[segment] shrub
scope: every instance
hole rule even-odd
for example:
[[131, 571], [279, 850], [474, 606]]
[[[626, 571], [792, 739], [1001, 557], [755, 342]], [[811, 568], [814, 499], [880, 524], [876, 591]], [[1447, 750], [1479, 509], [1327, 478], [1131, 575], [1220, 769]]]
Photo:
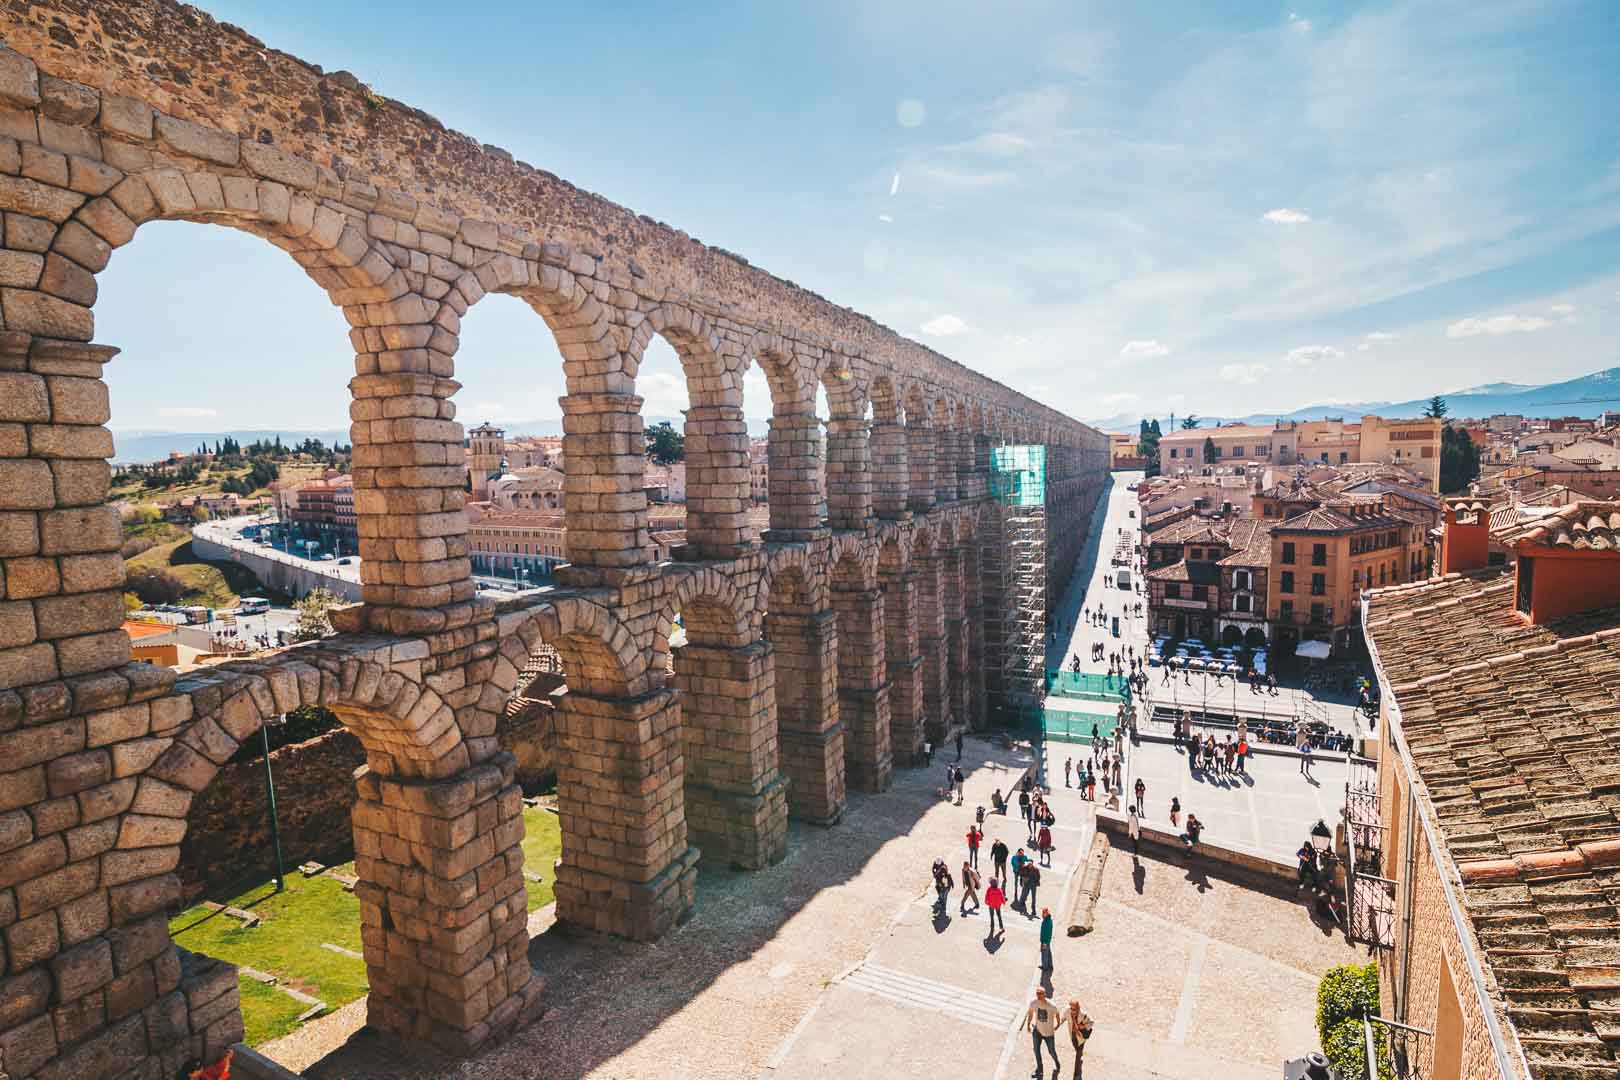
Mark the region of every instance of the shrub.
[[[1379, 980], [1376, 962], [1363, 965], [1345, 964], [1332, 968], [1322, 977], [1317, 994], [1316, 1024], [1324, 1054], [1345, 1080], [1362, 1080], [1367, 1074], [1363, 1017], [1377, 1014], [1379, 1006]], [[1381, 1027], [1374, 1025], [1375, 1047], [1380, 1056], [1379, 1076], [1387, 1080], [1392, 1074], [1387, 1064], [1386, 1037]]]
[[145, 568], [129, 574], [126, 583], [126, 589], [134, 594], [147, 604], [170, 604], [178, 602], [188, 589], [178, 576], [157, 569]]

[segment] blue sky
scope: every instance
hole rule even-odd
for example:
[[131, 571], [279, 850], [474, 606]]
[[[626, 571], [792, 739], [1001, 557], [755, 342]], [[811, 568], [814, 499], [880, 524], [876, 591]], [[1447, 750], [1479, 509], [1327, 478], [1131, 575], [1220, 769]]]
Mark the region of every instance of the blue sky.
[[[1499, 380], [1542, 383], [1620, 364], [1620, 7], [1606, 0], [1335, 5], [876, 2], [722, 5], [391, 4], [385, 18], [348, 3], [212, 1], [210, 12], [329, 70], [341, 69], [467, 133], [846, 304], [1070, 414], [1280, 411], [1315, 402], [1398, 399]], [[284, 254], [256, 239], [203, 225], [148, 225], [103, 273], [97, 339], [126, 350], [109, 368], [116, 428], [344, 427], [352, 362], [342, 316]], [[457, 360], [462, 421], [540, 419], [559, 415], [560, 362], [542, 324], [516, 302], [497, 298], [469, 316]], [[641, 383], [652, 415], [685, 406], [673, 353], [652, 356]], [[749, 416], [768, 415], [762, 380], [747, 387]]]

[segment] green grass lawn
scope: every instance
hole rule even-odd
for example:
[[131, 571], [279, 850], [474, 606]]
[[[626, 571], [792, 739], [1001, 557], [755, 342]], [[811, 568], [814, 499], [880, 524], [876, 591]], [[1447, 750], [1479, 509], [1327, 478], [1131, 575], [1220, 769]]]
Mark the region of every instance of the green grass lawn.
[[[173, 939], [183, 948], [278, 976], [281, 983], [317, 997], [333, 1010], [364, 995], [368, 991], [364, 961], [322, 948], [324, 942], [361, 953], [359, 903], [330, 872], [307, 879], [294, 869], [286, 879], [286, 891], [276, 895], [272, 879], [232, 896], [210, 897], [221, 903], [259, 914], [261, 925], [248, 929], [238, 920], [196, 905], [169, 920]], [[256, 1046], [292, 1031], [306, 1006], [273, 987], [243, 976], [239, 980], [247, 1044]], [[526, 882], [529, 912], [553, 902], [553, 864], [560, 855], [560, 824], [556, 813], [540, 808], [525, 808], [525, 867], [543, 876], [542, 883]], [[354, 875], [353, 863], [332, 869], [346, 875]]]
[[528, 894], [528, 910], [532, 912], [552, 902], [554, 898], [554, 865], [561, 853], [560, 822], [557, 814], [547, 809], [525, 807], [525, 834], [523, 845], [526, 872], [541, 874], [543, 882], [525, 881]]

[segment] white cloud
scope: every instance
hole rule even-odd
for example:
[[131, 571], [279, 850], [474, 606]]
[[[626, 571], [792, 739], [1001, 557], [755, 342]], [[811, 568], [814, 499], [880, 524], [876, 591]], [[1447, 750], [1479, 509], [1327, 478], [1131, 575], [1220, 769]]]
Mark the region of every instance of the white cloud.
[[1120, 351], [1120, 357], [1129, 359], [1167, 356], [1172, 351], [1170, 347], [1157, 340], [1148, 339], [1146, 340], [1130, 340]]
[[967, 323], [956, 315], [947, 313], [930, 320], [921, 326], [921, 330], [925, 335], [940, 337], [950, 337], [959, 335], [966, 332], [969, 328]]
[[158, 408], [158, 414], [165, 417], [178, 418], [209, 418], [219, 416], [218, 410], [207, 407], [194, 407], [172, 406]]
[[1263, 220], [1277, 224], [1293, 225], [1311, 222], [1310, 216], [1305, 212], [1288, 208], [1276, 208], [1263, 215]]
[[1288, 17], [1290, 25], [1295, 31], [1302, 33], [1308, 33], [1312, 28], [1312, 24], [1311, 20], [1301, 17], [1296, 13], [1290, 12]]
[[971, 145], [976, 150], [994, 156], [1011, 156], [1019, 154], [1029, 148], [1029, 140], [1022, 136], [1007, 132], [988, 132], [975, 138]]
[[1497, 336], [1510, 333], [1538, 331], [1556, 325], [1550, 320], [1540, 316], [1521, 316], [1514, 313], [1483, 318], [1477, 317], [1466, 318], [1450, 324], [1445, 331], [1446, 338], [1457, 339], [1483, 335]]
[[891, 181], [890, 192], [891, 197], [898, 194], [900, 187], [900, 172], [894, 173]]
[[1109, 410], [1116, 410], [1122, 406], [1140, 400], [1139, 395], [1128, 392], [1118, 392], [1104, 395], [1097, 399], [1099, 404]]
[[1253, 363], [1234, 363], [1223, 365], [1219, 370], [1219, 375], [1222, 380], [1247, 385], [1255, 383], [1269, 371], [1269, 366], [1263, 363], [1255, 362]]
[[1372, 332], [1365, 335], [1366, 342], [1374, 344], [1397, 340], [1399, 335], [1388, 332]]
[[1560, 303], [1549, 306], [1549, 313], [1565, 318], [1567, 318], [1574, 315], [1577, 309], [1575, 305], [1567, 303]]
[[916, 99], [904, 99], [896, 105], [896, 117], [899, 124], [907, 128], [916, 128], [921, 126], [926, 120], [927, 111], [924, 103]]
[[892, 215], [884, 213], [877, 215], [877, 220], [883, 223], [891, 223], [895, 220]]
[[1017, 181], [1016, 174], [1007, 170], [981, 171], [962, 169], [945, 165], [927, 165], [919, 170], [923, 178], [925, 187], [931, 186], [938, 191], [953, 192], [971, 192], [1009, 186]]
[[1320, 361], [1331, 362], [1343, 359], [1344, 355], [1343, 351], [1337, 347], [1326, 345], [1308, 345], [1294, 348], [1286, 354], [1285, 363], [1290, 368], [1310, 368]]
[[1031, 344], [1033, 339], [1028, 336], [1019, 334], [1009, 334], [1004, 337], [1007, 342], [1015, 347], [1022, 348]]
[[506, 414], [507, 410], [503, 403], [489, 401], [481, 401], [473, 404], [473, 411], [479, 418], [493, 418]]
[[643, 399], [643, 413], [649, 416], [677, 416], [689, 406], [687, 387], [684, 376], [665, 371], [650, 371], [643, 369], [637, 379], [636, 391]]

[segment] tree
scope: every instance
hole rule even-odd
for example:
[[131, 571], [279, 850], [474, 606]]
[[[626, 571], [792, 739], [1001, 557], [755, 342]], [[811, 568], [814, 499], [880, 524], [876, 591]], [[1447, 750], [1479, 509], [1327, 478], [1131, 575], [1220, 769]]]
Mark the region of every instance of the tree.
[[133, 571], [127, 576], [125, 588], [146, 604], [172, 604], [178, 602], [186, 593], [186, 586], [182, 580], [172, 573], [154, 568], [145, 568]]
[[664, 421], [644, 431], [647, 455], [659, 464], [668, 465], [684, 459], [684, 434], [676, 430], [669, 421]]
[[311, 590], [302, 600], [297, 602], [298, 620], [290, 635], [292, 642], [303, 642], [331, 636], [335, 631], [330, 618], [330, 609], [343, 602], [341, 598], [323, 587]]
[[[1367, 1076], [1363, 1017], [1375, 1015], [1379, 1007], [1379, 986], [1377, 963], [1363, 965], [1343, 964], [1330, 969], [1322, 978], [1317, 993], [1316, 1023], [1323, 1051], [1340, 1076], [1359, 1078]], [[1387, 1038], [1381, 1026], [1374, 1026], [1375, 1052], [1379, 1055], [1378, 1076], [1386, 1080], [1393, 1075], [1387, 1063]]]
[[1443, 396], [1435, 395], [1429, 400], [1424, 413], [1425, 418], [1444, 418], [1448, 411], [1448, 406]]
[[1443, 493], [1452, 493], [1465, 490], [1469, 484], [1479, 476], [1480, 470], [1479, 450], [1466, 429], [1447, 423], [1442, 430], [1440, 457], [1440, 488]]
[[162, 513], [156, 506], [149, 504], [142, 504], [131, 511], [128, 517], [129, 524], [133, 526], [152, 525], [162, 520]]
[[1180, 425], [1183, 430], [1190, 430], [1198, 428], [1202, 420], [1194, 414], [1190, 414], [1184, 417]]
[[1203, 459], [1206, 464], [1215, 464], [1219, 459], [1219, 451], [1212, 437], [1207, 435], [1203, 445]]
[[194, 506], [191, 512], [191, 520], [195, 523], [199, 523], [206, 522], [212, 519], [212, 513], [204, 506], [199, 504]]

